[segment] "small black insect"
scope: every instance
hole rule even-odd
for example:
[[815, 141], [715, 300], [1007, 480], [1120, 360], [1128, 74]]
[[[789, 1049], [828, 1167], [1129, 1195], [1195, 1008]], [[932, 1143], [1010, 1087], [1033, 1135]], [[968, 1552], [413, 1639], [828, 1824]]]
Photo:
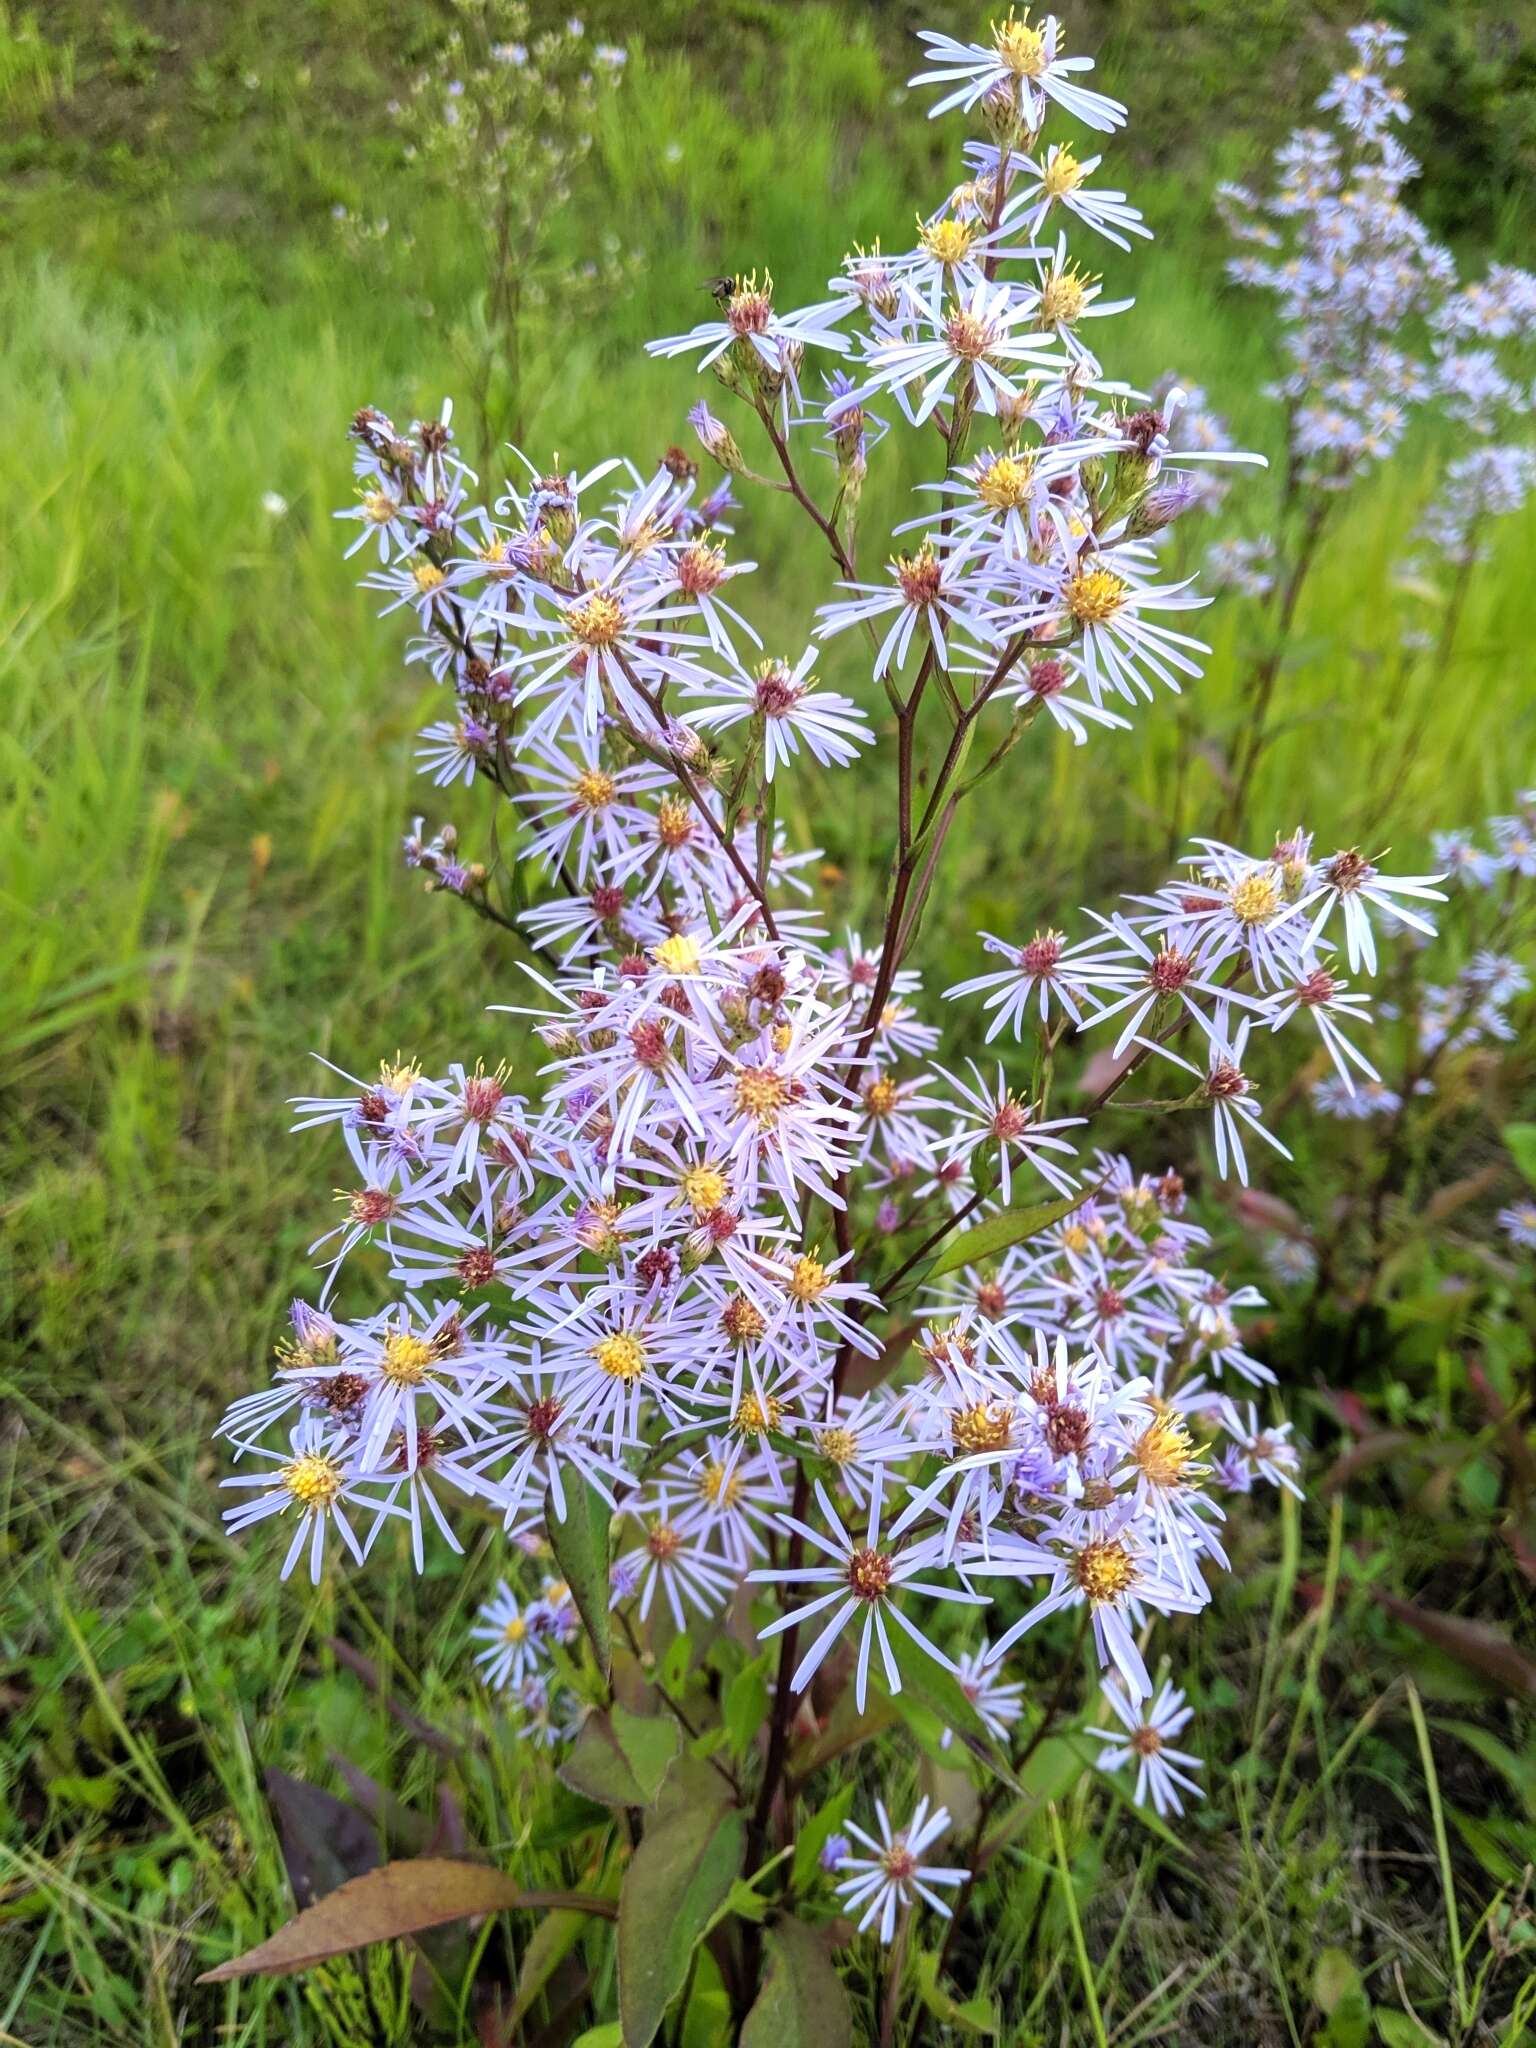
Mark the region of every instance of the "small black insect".
[[703, 286], [714, 298], [723, 308], [734, 294], [736, 288], [734, 278], [729, 276], [717, 276], [706, 280]]

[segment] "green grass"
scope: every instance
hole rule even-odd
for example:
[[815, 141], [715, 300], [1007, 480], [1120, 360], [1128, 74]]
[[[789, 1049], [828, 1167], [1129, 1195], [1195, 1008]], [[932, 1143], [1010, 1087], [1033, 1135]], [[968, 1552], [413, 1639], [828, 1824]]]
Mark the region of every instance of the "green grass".
[[[311, 1049], [355, 1068], [399, 1047], [434, 1058], [507, 1052], [507, 1026], [483, 1013], [511, 984], [516, 953], [414, 888], [395, 849], [415, 807], [445, 813], [410, 772], [410, 738], [433, 704], [353, 584], [328, 513], [348, 496], [347, 417], [364, 400], [409, 416], [460, 381], [448, 331], [474, 289], [450, 208], [401, 184], [370, 108], [384, 30], [357, 6], [292, 13], [162, 8], [140, 22], [78, 8], [70, 56], [0, 14], [0, 91], [22, 116], [0, 264], [0, 470], [9, 517], [0, 560], [0, 1054], [0, 1273], [7, 1414], [0, 1446], [0, 2040], [342, 2042], [361, 1980], [345, 1965], [300, 1982], [193, 1993], [194, 1971], [270, 1929], [290, 1907], [262, 1771], [334, 1785], [338, 1754], [423, 1812], [450, 1793], [473, 1841], [551, 1883], [579, 1874], [463, 1677], [466, 1607], [493, 1574], [487, 1537], [466, 1576], [437, 1572], [417, 1591], [400, 1561], [317, 1593], [275, 1587], [270, 1549], [236, 1551], [221, 1534], [209, 1419], [258, 1374], [326, 1211], [334, 1162], [322, 1142], [283, 1134]], [[1319, 1953], [1342, 1950], [1374, 2005], [1422, 2013], [1435, 2039], [1515, 2042], [1529, 1923], [1518, 1886], [1536, 1848], [1531, 1737], [1520, 1715], [1388, 1623], [1372, 1587], [1453, 1599], [1489, 1557], [1503, 1507], [1477, 1494], [1397, 1496], [1370, 1480], [1346, 1505], [1238, 1520], [1235, 1581], [1210, 1622], [1179, 1635], [1213, 1796], [1170, 1841], [1053, 1751], [957, 1961], [1013, 2017], [1018, 2041], [1094, 2038], [1093, 2010], [1113, 2043], [1360, 2041]], [[852, 236], [896, 238], [942, 178], [939, 136], [889, 102], [903, 25], [879, 15], [738, 7], [713, 17], [715, 43], [664, 9], [577, 221], [611, 220], [650, 257], [634, 288], [586, 333], [540, 338], [532, 451], [655, 458], [701, 389], [682, 367], [647, 365], [639, 344], [700, 317], [704, 276], [769, 260], [786, 299], [814, 294]], [[1425, 735], [1379, 834], [1415, 870], [1430, 828], [1498, 808], [1536, 751], [1536, 670], [1525, 620], [1536, 516], [1508, 522], [1475, 583], [1452, 664], [1399, 694], [1393, 654], [1405, 607], [1391, 570], [1433, 479], [1436, 448], [1423, 440], [1350, 502], [1310, 590], [1252, 815], [1345, 838], [1370, 811], [1406, 721]], [[1128, 735], [1078, 751], [1036, 732], [955, 839], [949, 883], [924, 932], [932, 987], [970, 965], [977, 926], [1010, 929], [1157, 876], [1171, 835], [1210, 823], [1254, 624], [1236, 599], [1206, 614], [1214, 656], [1183, 710], [1161, 703]], [[1138, 308], [1114, 326], [1110, 366], [1148, 380], [1170, 365], [1203, 384], [1244, 441], [1275, 451], [1264, 325], [1224, 288], [1206, 191], [1239, 151], [1217, 108], [1206, 144], [1160, 142], [1138, 191], [1160, 237], [1133, 262]], [[798, 785], [792, 836], [825, 847], [835, 916], [874, 914], [892, 800], [883, 775]], [[781, 501], [751, 498], [739, 523], [764, 631], [798, 649], [827, 574]], [[1370, 1388], [1426, 1432], [1449, 1423], [1432, 1381], [1384, 1356]], [[328, 214], [382, 194], [396, 233], [370, 256], [348, 252]], [[1229, 531], [1264, 527], [1269, 487], [1239, 480], [1221, 518]], [[911, 478], [896, 471], [871, 485], [865, 530], [887, 527]], [[334, 1659], [333, 1632], [376, 1658], [387, 1699]], [[1219, 77], [1219, 34], [1193, 10], [1179, 32]], [[394, 1704], [451, 1731], [447, 1756], [391, 1715]], [[1146, 10], [1115, 23], [1130, 71]], [[377, 2016], [367, 2039], [414, 2038]]]

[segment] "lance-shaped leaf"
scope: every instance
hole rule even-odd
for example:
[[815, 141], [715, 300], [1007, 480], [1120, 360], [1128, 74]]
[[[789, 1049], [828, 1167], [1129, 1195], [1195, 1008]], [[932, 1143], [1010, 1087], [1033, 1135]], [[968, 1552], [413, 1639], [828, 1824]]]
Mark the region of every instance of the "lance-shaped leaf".
[[1005, 1209], [986, 1218], [983, 1222], [949, 1239], [927, 1269], [925, 1278], [934, 1279], [967, 1266], [977, 1265], [1066, 1219], [1090, 1199], [1095, 1190], [1087, 1189], [1050, 1202]]
[[518, 1908], [546, 1911], [569, 1910], [611, 1918], [616, 1914], [613, 1901], [571, 1893], [524, 1889], [506, 1874], [488, 1866], [441, 1858], [395, 1861], [343, 1884], [294, 1918], [261, 1945], [200, 1975], [198, 1983], [217, 1982], [246, 1975], [284, 1975], [376, 1942], [418, 1934], [459, 1919]]
[[761, 1987], [742, 2029], [737, 2048], [851, 2048], [853, 2023], [846, 1993], [831, 1960], [824, 1932], [793, 1918], [777, 1923], [767, 1935], [768, 1963]]
[[691, 1758], [680, 1763], [670, 1776], [625, 1874], [621, 1890], [618, 1938], [619, 2001], [625, 2048], [649, 2048], [669, 2006], [685, 1982], [696, 1945], [729, 1894], [740, 1869], [746, 1831], [745, 1815], [724, 1802], [725, 1784], [707, 1764]]
[[1497, 1629], [1479, 1620], [1427, 1609], [1393, 1595], [1380, 1588], [1373, 1588], [1374, 1597], [1392, 1618], [1417, 1632], [1430, 1644], [1490, 1684], [1516, 1697], [1536, 1700], [1536, 1659]]
[[571, 1752], [557, 1774], [567, 1787], [609, 1808], [650, 1807], [682, 1745], [678, 1724], [669, 1716], [638, 1716], [617, 1703], [610, 1710], [588, 1713]]
[[598, 1663], [606, 1680], [612, 1665], [610, 1554], [611, 1508], [605, 1499], [587, 1482], [568, 1477], [564, 1485], [566, 1517], [560, 1520], [552, 1495], [547, 1504], [545, 1521], [553, 1554], [584, 1623]]
[[889, 1631], [902, 1688], [892, 1696], [893, 1705], [931, 1754], [943, 1756], [942, 1731], [949, 1728], [990, 1774], [1001, 1779], [1017, 1793], [1021, 1788], [1011, 1772], [1006, 1755], [988, 1732], [973, 1702], [966, 1695], [955, 1675], [928, 1656], [902, 1629]]

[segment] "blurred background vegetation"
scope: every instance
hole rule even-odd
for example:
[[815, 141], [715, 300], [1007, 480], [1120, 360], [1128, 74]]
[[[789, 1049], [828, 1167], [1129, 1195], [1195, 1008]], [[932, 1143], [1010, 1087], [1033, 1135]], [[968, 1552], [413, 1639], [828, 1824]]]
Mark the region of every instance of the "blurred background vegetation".
[[[481, 279], [463, 204], [413, 176], [388, 109], [444, 33], [438, 8], [399, 0], [0, 4], [0, 460], [6, 513], [1, 551], [0, 1294], [7, 1417], [0, 1458], [10, 1590], [0, 1646], [0, 2039], [352, 2039], [314, 1984], [187, 2001], [196, 1938], [272, 1925], [286, 1893], [258, 1776], [273, 1763], [320, 1778], [331, 1750], [429, 1805], [444, 1768], [320, 1642], [340, 1627], [426, 1712], [463, 1693], [464, 1589], [444, 1578], [418, 1603], [402, 1579], [282, 1597], [219, 1536], [209, 1416], [260, 1371], [319, 1228], [334, 1164], [323, 1142], [287, 1138], [285, 1107], [315, 1049], [360, 1072], [384, 1052], [501, 1057], [509, 952], [402, 874], [397, 841], [417, 807], [449, 814], [412, 775], [410, 736], [436, 709], [343, 564], [330, 512], [350, 495], [345, 423], [363, 401], [408, 417], [462, 386]], [[1368, 2041], [1371, 2005], [1442, 2016], [1381, 2040], [1528, 2038], [1476, 2030], [1476, 1976], [1495, 1936], [1518, 1967], [1536, 1812], [1528, 1671], [1498, 1679], [1401, 1630], [1380, 1599], [1463, 1581], [1469, 1512], [1494, 1526], [1504, 1483], [1476, 1431], [1465, 1469], [1411, 1502], [1373, 1459], [1344, 1545], [1339, 1492], [1246, 1535], [1237, 1611], [1196, 1685], [1253, 1733], [1226, 1802], [1202, 1815], [1199, 1877], [1138, 1834], [1123, 1855], [1077, 1810], [1070, 1851], [1118, 2040]], [[576, 248], [615, 237], [632, 269], [572, 332], [530, 317], [521, 401], [529, 453], [583, 464], [617, 448], [649, 468], [702, 391], [685, 366], [646, 364], [640, 344], [704, 317], [706, 277], [771, 264], [785, 305], [816, 296], [853, 240], [897, 243], [951, 184], [956, 134], [903, 95], [916, 26], [974, 29], [976, 8], [761, 0], [602, 0], [585, 19], [630, 59], [569, 208]], [[1507, 520], [1473, 586], [1453, 664], [1403, 689], [1394, 657], [1412, 602], [1393, 577], [1441, 452], [1425, 433], [1354, 500], [1310, 589], [1252, 811], [1258, 840], [1298, 818], [1344, 844], [1370, 820], [1403, 870], [1422, 870], [1432, 827], [1475, 822], [1536, 777], [1536, 671], [1528, 620], [1536, 515]], [[1105, 346], [1110, 371], [1147, 385], [1168, 368], [1202, 385], [1242, 446], [1278, 447], [1264, 317], [1225, 285], [1215, 181], [1253, 175], [1339, 62], [1344, 0], [1108, 0], [1071, 10], [1071, 34], [1133, 110], [1110, 161], [1158, 236], [1104, 272], [1138, 297]], [[1042, 741], [976, 809], [925, 937], [930, 990], [973, 966], [975, 929], [1014, 930], [1157, 877], [1177, 838], [1211, 822], [1253, 625], [1234, 598], [1206, 614], [1210, 672], [1186, 701], [1159, 703], [1119, 745]], [[1527, 254], [1536, 196], [1536, 4], [1399, 0], [1422, 212], [1473, 270]], [[1060, 1904], [1022, 1876], [998, 1894], [991, 1979], [1018, 1985], [1019, 2039], [1076, 2039], [1072, 1985], [1029, 1958], [1063, 1948]], [[829, 806], [803, 778], [792, 837], [823, 847], [834, 918], [871, 922], [880, 894], [889, 794], [876, 774]], [[798, 649], [826, 576], [780, 502], [750, 501], [737, 523], [766, 637]], [[1429, 1426], [1468, 1398], [1467, 1359], [1421, 1328], [1394, 1329], [1359, 1374], [1379, 1422]], [[489, 1845], [528, 1840], [518, 1789], [487, 1752], [455, 1790]], [[1411, 1666], [1420, 1689], [1475, 1738], [1421, 1742], [1381, 1676]], [[1220, 515], [1222, 533], [1262, 531], [1269, 499], [1239, 480]], [[896, 464], [869, 491], [871, 531], [909, 483]], [[1405, 724], [1425, 737], [1379, 813]], [[1339, 1412], [1319, 1398], [1307, 1431], [1338, 1434]], [[1359, 1957], [1376, 1958], [1359, 2029]]]

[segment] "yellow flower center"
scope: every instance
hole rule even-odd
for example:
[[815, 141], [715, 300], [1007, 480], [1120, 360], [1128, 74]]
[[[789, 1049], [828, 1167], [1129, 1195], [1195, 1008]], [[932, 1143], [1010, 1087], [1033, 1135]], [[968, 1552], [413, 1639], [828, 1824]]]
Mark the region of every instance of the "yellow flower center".
[[1083, 625], [1101, 624], [1113, 617], [1123, 605], [1128, 587], [1125, 581], [1108, 569], [1097, 568], [1077, 573], [1067, 583], [1064, 594], [1067, 607], [1072, 617]]
[[614, 801], [616, 790], [614, 777], [599, 769], [589, 769], [578, 776], [572, 789], [577, 806], [589, 811], [605, 809]]
[[1000, 61], [1018, 76], [1026, 78], [1039, 78], [1046, 68], [1046, 45], [1043, 31], [1028, 24], [1026, 11], [1024, 17], [1016, 17], [1011, 10], [1005, 21], [992, 24], [993, 41]]
[[623, 611], [618, 601], [606, 593], [598, 592], [568, 606], [565, 614], [566, 624], [573, 638], [584, 646], [596, 649], [610, 647], [621, 637], [624, 623]]
[[742, 1399], [733, 1418], [733, 1427], [742, 1434], [759, 1434], [778, 1428], [783, 1416], [783, 1405], [771, 1396], [765, 1401], [755, 1393], [747, 1393]]
[[702, 949], [697, 939], [685, 934], [675, 934], [653, 947], [652, 958], [665, 972], [680, 976], [694, 974], [698, 969], [702, 956]]
[[1171, 1490], [1183, 1484], [1196, 1455], [1196, 1449], [1181, 1418], [1170, 1412], [1149, 1425], [1133, 1446], [1133, 1456], [1137, 1465], [1150, 1484], [1160, 1489]]
[[1017, 509], [1027, 504], [1030, 496], [1034, 466], [1033, 457], [1026, 455], [1004, 455], [993, 460], [976, 478], [976, 492], [979, 499], [993, 509], [1003, 511]]
[[1081, 318], [1092, 297], [1092, 281], [1073, 266], [1051, 269], [1042, 287], [1039, 312], [1042, 322], [1051, 325], [1072, 326]]
[[684, 1198], [698, 1215], [706, 1216], [721, 1207], [728, 1195], [728, 1183], [725, 1176], [718, 1168], [706, 1164], [689, 1168], [682, 1176], [680, 1186]]
[[282, 1467], [281, 1480], [293, 1499], [309, 1511], [321, 1511], [337, 1498], [342, 1486], [342, 1472], [336, 1461], [327, 1455], [316, 1452], [303, 1452]]
[[814, 1256], [802, 1255], [794, 1263], [788, 1285], [788, 1291], [796, 1300], [807, 1303], [816, 1301], [824, 1294], [831, 1281], [830, 1273]]
[[718, 1461], [713, 1461], [700, 1473], [698, 1483], [701, 1497], [711, 1506], [733, 1508], [741, 1496], [744, 1482], [739, 1472], [731, 1470]]
[[385, 1340], [380, 1366], [381, 1374], [395, 1385], [405, 1387], [420, 1385], [434, 1361], [434, 1351], [430, 1342], [408, 1331], [392, 1332]]
[[520, 1643], [526, 1638], [528, 1631], [526, 1619], [519, 1615], [513, 1615], [504, 1625], [503, 1634], [506, 1642], [514, 1645]]
[[846, 1427], [835, 1426], [822, 1432], [817, 1441], [822, 1453], [828, 1460], [841, 1467], [851, 1462], [857, 1454], [858, 1445], [855, 1433]]
[[1230, 907], [1240, 922], [1249, 925], [1258, 925], [1268, 922], [1281, 908], [1281, 896], [1272, 878], [1263, 870], [1255, 869], [1235, 885], [1230, 892]]
[[362, 508], [367, 519], [373, 523], [382, 525], [392, 520], [399, 510], [399, 503], [387, 493], [381, 490], [367, 492], [362, 500]]
[[771, 1125], [789, 1098], [789, 1087], [783, 1076], [768, 1068], [743, 1068], [736, 1077], [735, 1100], [738, 1112], [753, 1117], [762, 1128]]
[[1059, 147], [1054, 153], [1045, 168], [1042, 179], [1042, 189], [1047, 198], [1058, 199], [1075, 190], [1082, 181], [1084, 174], [1083, 167], [1069, 148]]
[[864, 1092], [864, 1100], [867, 1111], [872, 1118], [880, 1118], [890, 1114], [896, 1108], [899, 1098], [898, 1082], [886, 1075], [870, 1083]]
[[1124, 1544], [1116, 1538], [1092, 1540], [1076, 1553], [1072, 1568], [1078, 1584], [1092, 1603], [1111, 1603], [1130, 1589], [1136, 1577], [1135, 1563]]
[[646, 1370], [646, 1355], [643, 1341], [633, 1333], [620, 1331], [606, 1336], [593, 1347], [592, 1355], [602, 1372], [628, 1385], [640, 1379]]
[[976, 225], [950, 216], [926, 225], [920, 225], [920, 241], [925, 250], [942, 265], [952, 266], [962, 262], [969, 252], [978, 232]]
[[1003, 1452], [1010, 1445], [1014, 1410], [1012, 1404], [1003, 1402], [989, 1403], [983, 1400], [963, 1408], [952, 1410], [950, 1418], [953, 1443], [957, 1453]]
[[444, 571], [430, 561], [422, 560], [414, 564], [412, 570], [413, 579], [419, 591], [424, 594], [434, 591], [443, 585], [446, 579]]
[[687, 844], [693, 833], [692, 807], [688, 800], [668, 797], [662, 799], [658, 807], [656, 823], [657, 838], [663, 846], [674, 849]]

